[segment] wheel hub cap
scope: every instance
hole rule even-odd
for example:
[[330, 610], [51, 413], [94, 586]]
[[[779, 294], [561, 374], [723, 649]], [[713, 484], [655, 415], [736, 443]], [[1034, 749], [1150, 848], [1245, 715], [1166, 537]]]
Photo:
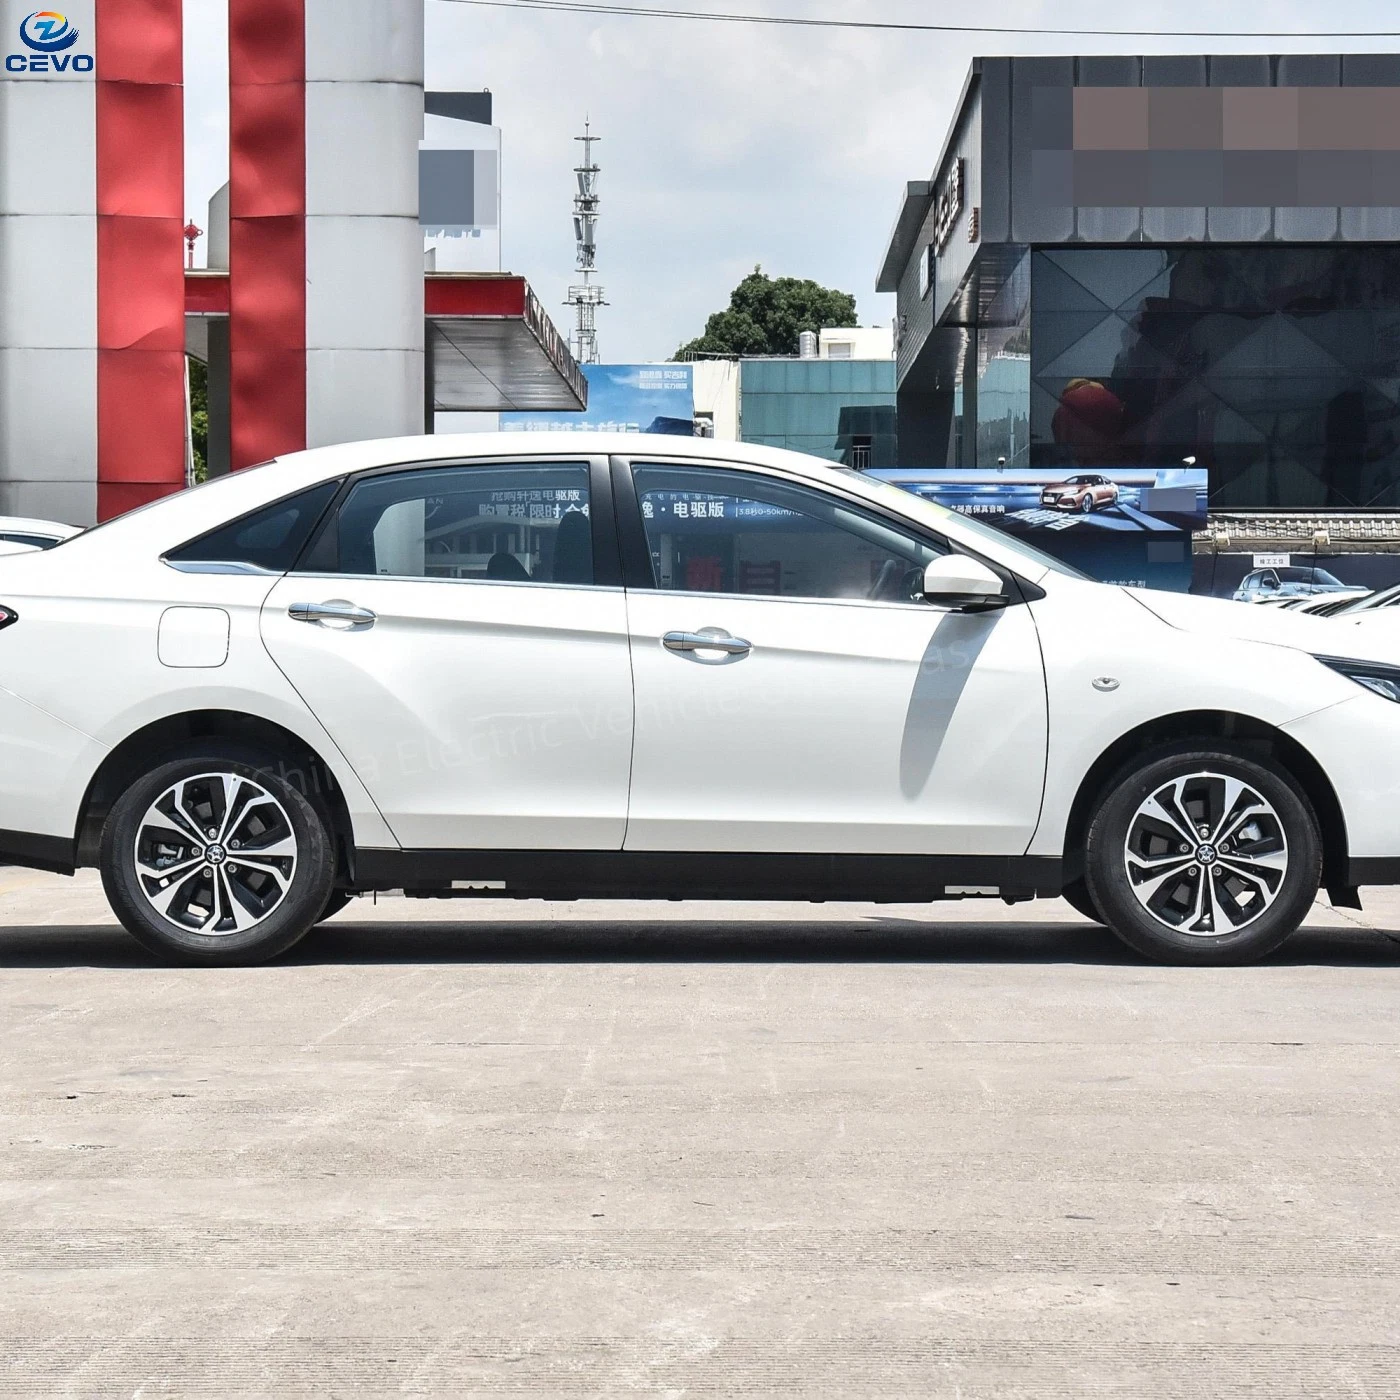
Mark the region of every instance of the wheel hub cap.
[[262, 785], [240, 774], [211, 772], [180, 780], [162, 793], [148, 809], [138, 827], [134, 851], [136, 881], [150, 906], [161, 919], [187, 931], [216, 936], [244, 933], [268, 919], [283, 903], [294, 879], [298, 855], [296, 838], [284, 805]]
[[1241, 779], [1222, 773], [1204, 771], [1173, 779], [1143, 800], [1130, 820], [1124, 846], [1125, 872], [1134, 897], [1154, 920], [1172, 931], [1197, 936], [1219, 936], [1236, 932], [1260, 917], [1279, 896], [1288, 870], [1289, 850], [1282, 820], [1269, 801]]

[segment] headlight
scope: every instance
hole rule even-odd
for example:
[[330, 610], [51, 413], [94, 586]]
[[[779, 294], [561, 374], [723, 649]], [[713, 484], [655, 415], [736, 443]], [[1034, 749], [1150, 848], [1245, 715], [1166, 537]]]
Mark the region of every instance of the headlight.
[[1365, 661], [1319, 655], [1315, 657], [1319, 662], [1388, 700], [1400, 703], [1400, 667]]

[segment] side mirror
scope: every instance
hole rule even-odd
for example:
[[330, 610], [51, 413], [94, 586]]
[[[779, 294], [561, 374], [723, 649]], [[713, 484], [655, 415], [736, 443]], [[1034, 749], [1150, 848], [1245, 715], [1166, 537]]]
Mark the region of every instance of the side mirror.
[[925, 567], [923, 593], [928, 601], [968, 611], [983, 611], [1006, 607], [1011, 600], [1004, 593], [1002, 579], [982, 562], [964, 555], [950, 554], [933, 560]]

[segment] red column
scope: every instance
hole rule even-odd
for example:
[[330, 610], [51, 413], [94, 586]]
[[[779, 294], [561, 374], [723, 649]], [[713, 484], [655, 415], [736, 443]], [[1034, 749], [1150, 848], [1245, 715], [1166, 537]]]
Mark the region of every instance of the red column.
[[185, 391], [184, 382], [182, 0], [98, 0], [95, 45], [98, 360], [97, 367], [98, 430], [97, 511], [100, 521], [183, 487], [185, 467]]
[[305, 43], [304, 0], [229, 0], [230, 110], [230, 381], [231, 465], [236, 470], [306, 446]]

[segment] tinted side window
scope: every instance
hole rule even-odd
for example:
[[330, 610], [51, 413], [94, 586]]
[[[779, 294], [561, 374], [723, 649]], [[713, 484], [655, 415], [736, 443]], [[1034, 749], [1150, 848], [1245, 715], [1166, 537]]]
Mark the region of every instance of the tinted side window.
[[502, 582], [591, 584], [594, 579], [587, 463], [531, 463], [418, 469], [363, 478], [352, 487], [313, 551], [308, 566], [320, 572]]
[[252, 570], [284, 573], [291, 569], [340, 485], [338, 480], [326, 482], [242, 517], [172, 551], [166, 557], [171, 563], [243, 566]]
[[634, 468], [634, 477], [657, 586], [663, 589], [819, 599], [861, 599], [908, 603], [920, 596], [923, 570], [930, 560], [947, 551], [825, 493], [751, 474], [724, 470], [640, 464]]

